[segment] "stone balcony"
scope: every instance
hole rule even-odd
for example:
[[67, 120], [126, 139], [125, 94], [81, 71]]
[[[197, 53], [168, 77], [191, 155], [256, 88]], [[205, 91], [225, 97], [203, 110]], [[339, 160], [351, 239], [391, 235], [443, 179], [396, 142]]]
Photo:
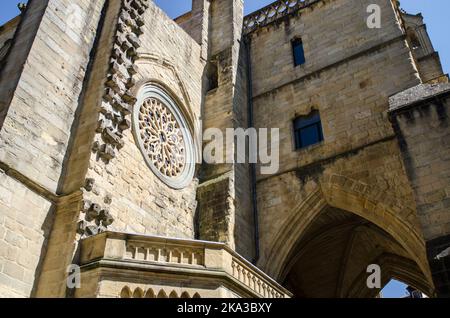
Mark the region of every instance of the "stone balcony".
[[109, 232], [107, 232], [85, 239], [81, 243], [80, 257], [81, 269], [81, 288], [77, 290], [76, 297], [168, 298], [228, 298], [232, 297], [259, 298], [286, 298], [291, 297], [291, 293], [242, 257], [225, 245], [220, 243]]

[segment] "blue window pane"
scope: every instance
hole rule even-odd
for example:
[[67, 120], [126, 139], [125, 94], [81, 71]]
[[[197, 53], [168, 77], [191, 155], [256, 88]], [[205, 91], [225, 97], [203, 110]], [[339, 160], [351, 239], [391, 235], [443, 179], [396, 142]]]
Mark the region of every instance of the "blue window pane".
[[321, 122], [319, 112], [315, 111], [308, 116], [300, 117], [294, 120], [294, 127], [295, 143], [296, 149], [304, 148], [318, 143], [324, 140], [323, 135]]
[[303, 147], [306, 147], [314, 144], [320, 141], [320, 137], [318, 129], [319, 128], [315, 125], [307, 127], [301, 130], [301, 142]]
[[295, 120], [295, 129], [300, 129], [311, 125], [314, 124], [320, 123], [320, 116], [318, 112], [314, 112], [313, 114], [306, 117], [301, 117]]
[[292, 41], [293, 48], [294, 60], [294, 65], [297, 66], [305, 63], [305, 58], [303, 44], [301, 40], [299, 39]]

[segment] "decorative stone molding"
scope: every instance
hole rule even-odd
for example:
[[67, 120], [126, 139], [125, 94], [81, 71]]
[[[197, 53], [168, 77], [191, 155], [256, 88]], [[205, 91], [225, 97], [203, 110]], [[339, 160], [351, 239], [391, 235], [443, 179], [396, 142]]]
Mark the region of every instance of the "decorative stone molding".
[[149, 6], [148, 0], [123, 0], [121, 12], [119, 16], [115, 41], [111, 55], [111, 59], [109, 72], [105, 86], [105, 93], [102, 102], [97, 131], [97, 135], [92, 150], [96, 153], [98, 157], [107, 163], [116, 156], [116, 151], [124, 147], [123, 136], [123, 132], [131, 127], [131, 122], [128, 118], [136, 101], [130, 91], [135, 84], [133, 77], [138, 71], [134, 63], [137, 57], [137, 50], [141, 45], [139, 38], [143, 33], [142, 28], [144, 24], [143, 16], [146, 10]]
[[[121, 294], [124, 284], [151, 284], [146, 275], [155, 279], [157, 285], [161, 283], [162, 278], [172, 290], [180, 284], [179, 289], [188, 287], [192, 290], [212, 285], [207, 281], [224, 286], [234, 294], [243, 297], [270, 298], [284, 298], [291, 297], [291, 293], [241, 256], [222, 243], [139, 235], [110, 232], [106, 232], [81, 240], [81, 259], [82, 275], [89, 277], [99, 275], [107, 281], [110, 276], [111, 282], [105, 285], [114, 286], [112, 290], [108, 290], [108, 295], [116, 297]], [[185, 281], [186, 277], [197, 277], [187, 286]], [[114, 283], [114, 278], [119, 276], [121, 277], [121, 284]], [[202, 281], [202, 285], [196, 286], [197, 281]], [[150, 287], [143, 286], [142, 291]]]
[[122, 298], [180, 298], [184, 299], [197, 298], [202, 298], [198, 292], [194, 293], [191, 298], [191, 294], [187, 291], [183, 291], [179, 294], [174, 290], [168, 291], [161, 289], [156, 293], [152, 287], [148, 288], [145, 286], [135, 288], [133, 292], [129, 286], [126, 286], [121, 289], [119, 297]]
[[87, 237], [99, 234], [106, 231], [108, 227], [114, 222], [114, 218], [111, 215], [108, 209], [104, 208], [97, 204], [91, 202], [87, 200], [83, 201], [83, 206], [84, 220], [79, 221], [77, 231], [82, 237]]
[[266, 25], [272, 22], [290, 14], [308, 6], [321, 0], [279, 0], [249, 15], [244, 18], [244, 33], [249, 33], [258, 28]]
[[[131, 121], [129, 117], [136, 100], [131, 91], [135, 84], [134, 75], [138, 72], [135, 63], [137, 56], [137, 50], [141, 45], [139, 36], [143, 34], [144, 14], [149, 5], [149, 0], [121, 0], [121, 7], [117, 23], [117, 27], [110, 59], [110, 66], [105, 84], [96, 133], [92, 148], [98, 159], [102, 160], [107, 164], [116, 156], [116, 152], [124, 147], [123, 132], [131, 128]], [[98, 204], [85, 199], [83, 206], [84, 219], [78, 223], [78, 233], [83, 237], [88, 237], [106, 231], [107, 227], [112, 224], [114, 220], [107, 208]], [[84, 193], [94, 192], [94, 179], [89, 178], [85, 180]], [[110, 203], [111, 199], [105, 197], [105, 203]]]

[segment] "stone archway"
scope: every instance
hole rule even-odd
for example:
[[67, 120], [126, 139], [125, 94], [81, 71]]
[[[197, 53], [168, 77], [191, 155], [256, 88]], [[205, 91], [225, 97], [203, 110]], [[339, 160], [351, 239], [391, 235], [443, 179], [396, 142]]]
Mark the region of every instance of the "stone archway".
[[[392, 279], [397, 279], [429, 295], [433, 295], [434, 293], [433, 286], [427, 282], [423, 280], [423, 275], [417, 268], [417, 266], [414, 262], [407, 258], [392, 254], [382, 254], [381, 256], [371, 262], [381, 265], [379, 266], [383, 269], [382, 274], [381, 281], [383, 288]], [[362, 272], [358, 276], [353, 285], [349, 289], [345, 297], [358, 298], [372, 298], [378, 295], [378, 290], [374, 289], [370, 289], [366, 288], [365, 279], [368, 273]]]
[[[370, 297], [374, 291], [367, 291], [366, 282], [366, 270], [368, 265], [378, 261], [383, 268], [382, 274], [383, 285], [393, 278], [398, 278], [433, 296], [433, 286], [426, 257], [424, 241], [420, 235], [414, 209], [407, 206], [390, 194], [370, 186], [340, 175], [330, 175], [321, 177], [321, 182], [307, 198], [301, 202], [285, 222], [283, 228], [274, 240], [267, 256], [259, 265], [264, 270], [292, 290], [299, 296], [314, 297]], [[330, 271], [327, 278], [329, 282], [312, 291], [313, 280], [319, 281], [327, 276], [319, 271], [321, 262], [325, 262], [324, 271]], [[301, 270], [308, 274], [311, 281], [306, 277], [293, 277], [301, 274]], [[303, 290], [297, 286], [303, 285], [310, 290]]]

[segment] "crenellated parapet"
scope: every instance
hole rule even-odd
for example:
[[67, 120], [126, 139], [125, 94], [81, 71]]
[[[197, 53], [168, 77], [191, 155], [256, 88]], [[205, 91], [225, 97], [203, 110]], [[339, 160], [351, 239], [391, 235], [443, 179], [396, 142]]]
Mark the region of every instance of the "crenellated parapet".
[[260, 27], [264, 26], [281, 18], [320, 1], [321, 0], [279, 0], [249, 15], [244, 18], [244, 33], [246, 34], [251, 32]]

